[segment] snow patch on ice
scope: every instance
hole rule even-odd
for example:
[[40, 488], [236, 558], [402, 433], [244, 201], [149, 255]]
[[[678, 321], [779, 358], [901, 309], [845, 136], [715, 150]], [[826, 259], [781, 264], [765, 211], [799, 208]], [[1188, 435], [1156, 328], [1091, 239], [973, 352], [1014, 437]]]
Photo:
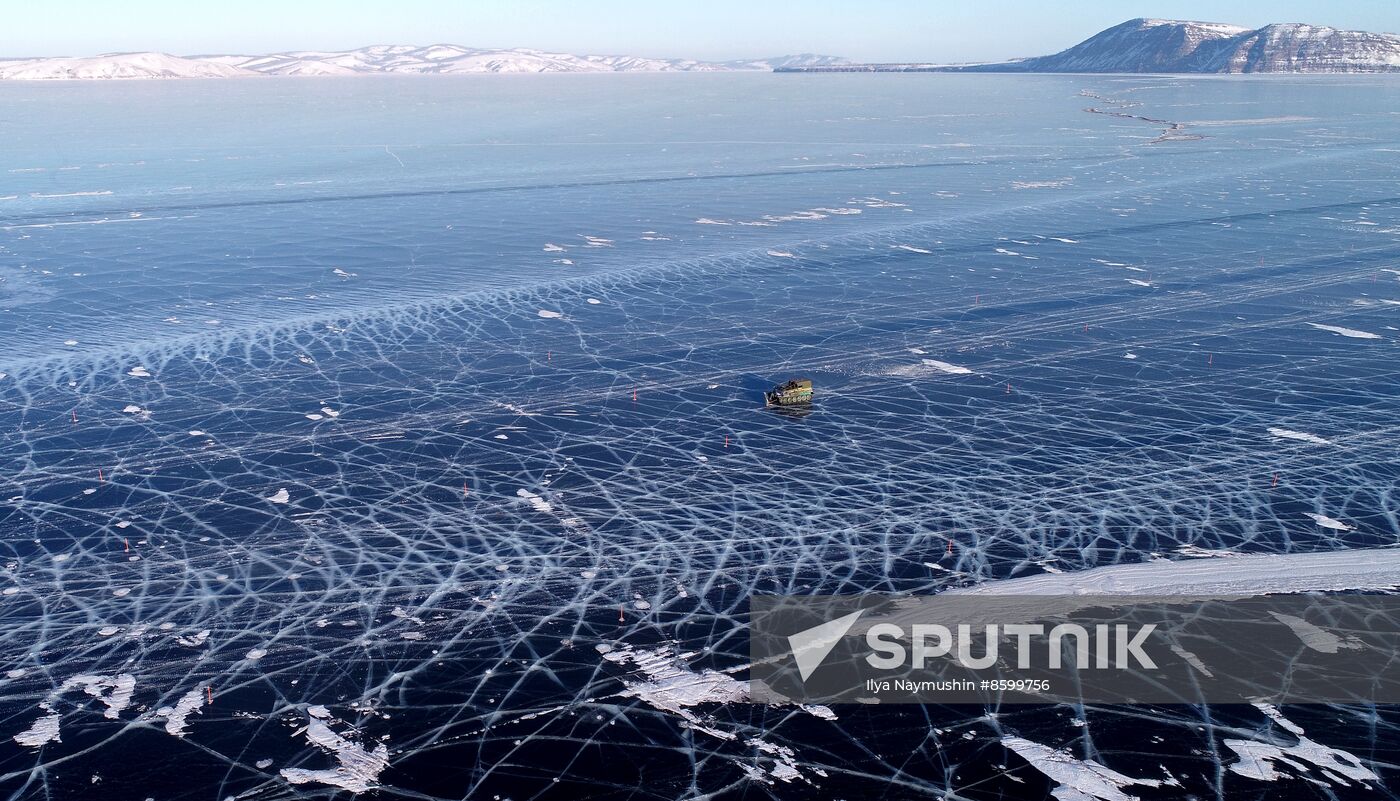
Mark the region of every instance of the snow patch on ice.
[[1317, 329], [1332, 332], [1348, 338], [1367, 339], [1380, 339], [1380, 336], [1372, 333], [1338, 326], [1327, 325], [1318, 323], [1309, 323], [1307, 324]]
[[1156, 787], [1174, 783], [1168, 780], [1134, 778], [1113, 770], [1093, 760], [1080, 760], [1067, 751], [1058, 750], [1017, 736], [1003, 736], [1001, 740], [1002, 745], [1020, 756], [1057, 785], [1050, 793], [1059, 801], [1135, 801], [1135, 797], [1125, 792], [1123, 788], [1131, 786]]
[[61, 715], [51, 706], [58, 698], [75, 689], [82, 689], [86, 694], [99, 700], [106, 706], [103, 716], [111, 720], [117, 720], [121, 712], [129, 706], [135, 691], [136, 679], [132, 674], [122, 673], [111, 676], [85, 674], [74, 676], [66, 680], [39, 705], [46, 714], [42, 716], [28, 729], [13, 738], [22, 745], [37, 747], [48, 742], [59, 740]]
[[[1349, 786], [1349, 780], [1359, 783], [1380, 781], [1379, 776], [1363, 765], [1360, 759], [1349, 752], [1325, 746], [1306, 737], [1304, 729], [1286, 718], [1277, 708], [1269, 704], [1257, 703], [1257, 707], [1276, 724], [1297, 738], [1297, 743], [1290, 746], [1256, 740], [1224, 739], [1224, 745], [1238, 755], [1239, 759], [1227, 767], [1236, 774], [1261, 781], [1275, 781], [1285, 776], [1277, 768], [1285, 765], [1304, 774], [1310, 772], [1309, 766], [1315, 766], [1321, 774], [1336, 784]], [[1299, 777], [1316, 781], [1304, 775]]]
[[178, 700], [174, 707], [159, 707], [152, 716], [156, 719], [164, 719], [166, 732], [173, 736], [180, 737], [185, 736], [186, 719], [191, 713], [199, 711], [205, 699], [205, 690], [201, 688], [196, 688], [189, 691]]
[[[39, 747], [49, 742], [60, 741], [60, 729], [61, 715], [55, 711], [50, 711], [45, 715], [40, 717], [25, 731], [12, 737], [15, 741], [24, 746]], [[48, 709], [47, 704], [41, 704], [41, 708]]]
[[1314, 444], [1325, 445], [1333, 444], [1328, 440], [1313, 434], [1286, 429], [1278, 427], [1270, 427], [1267, 429], [1269, 434], [1275, 437], [1300, 441]]
[[299, 768], [285, 768], [281, 770], [282, 777], [291, 784], [316, 783], [339, 787], [354, 793], [364, 793], [374, 788], [380, 773], [388, 766], [388, 748], [380, 743], [371, 751], [333, 731], [326, 722], [329, 716], [324, 707], [314, 707], [308, 710], [308, 725], [306, 731], [308, 742], [336, 758], [339, 766], [331, 769], [315, 770]]
[[929, 359], [923, 359], [922, 363], [939, 371], [950, 374], [972, 374], [970, 369], [939, 360]]
[[[678, 715], [693, 729], [724, 740], [734, 740], [738, 736], [733, 732], [717, 728], [704, 721], [692, 708], [703, 704], [743, 702], [749, 698], [748, 685], [724, 673], [709, 669], [696, 672], [689, 667], [687, 659], [695, 655], [690, 653], [677, 654], [671, 647], [665, 645], [649, 650], [638, 650], [630, 646], [615, 647], [606, 643], [594, 647], [606, 660], [615, 664], [634, 667], [642, 679], [624, 679], [625, 690], [622, 696], [636, 698], [655, 708]], [[802, 706], [809, 714], [829, 720], [835, 719], [835, 715], [828, 707]]]
[[516, 491], [517, 496], [529, 502], [534, 509], [542, 513], [552, 513], [553, 509], [551, 504], [539, 495], [526, 489], [522, 488]]
[[1314, 520], [1318, 525], [1329, 529], [1341, 531], [1348, 531], [1353, 530], [1353, 527], [1343, 522], [1331, 517], [1318, 513], [1307, 512], [1306, 515]]
[[1322, 653], [1334, 654], [1343, 649], [1356, 650], [1364, 648], [1364, 644], [1355, 638], [1348, 636], [1340, 636], [1298, 617], [1271, 611], [1270, 615], [1290, 628], [1307, 647]]
[[1174, 643], [1169, 645], [1169, 649], [1176, 655], [1200, 673], [1207, 678], [1212, 678], [1213, 674], [1200, 659], [1197, 655]]

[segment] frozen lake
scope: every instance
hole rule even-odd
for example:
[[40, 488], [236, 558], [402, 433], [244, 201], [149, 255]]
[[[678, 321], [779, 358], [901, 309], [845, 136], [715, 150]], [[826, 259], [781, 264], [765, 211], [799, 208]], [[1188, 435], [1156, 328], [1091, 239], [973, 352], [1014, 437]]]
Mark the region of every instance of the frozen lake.
[[[889, 784], [888, 797], [1117, 797], [1394, 797], [1400, 716], [1379, 708], [833, 708], [834, 716], [743, 704], [746, 599], [756, 592], [920, 592], [1121, 564], [1382, 547], [1400, 536], [1396, 436], [1400, 429], [1400, 83], [1385, 77], [1162, 78], [1114, 76], [631, 74], [0, 85], [0, 531], [5, 552], [0, 639], [0, 791], [11, 797], [289, 798], [372, 789], [382, 798], [843, 798]], [[762, 410], [761, 390], [798, 374], [815, 379], [817, 404], [801, 417]], [[702, 704], [675, 688], [703, 677]], [[1324, 770], [1331, 748], [1361, 760]]]

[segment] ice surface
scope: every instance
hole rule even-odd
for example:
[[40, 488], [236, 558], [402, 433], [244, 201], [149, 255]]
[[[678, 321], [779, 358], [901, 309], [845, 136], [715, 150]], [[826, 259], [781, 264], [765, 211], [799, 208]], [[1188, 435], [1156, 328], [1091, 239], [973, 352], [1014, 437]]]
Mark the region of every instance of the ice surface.
[[[126, 87], [0, 85], [25, 119], [8, 152], [7, 185], [0, 234], [0, 415], [4, 415], [0, 667], [6, 702], [0, 784], [13, 797], [61, 797], [79, 785], [135, 798], [320, 797], [361, 787], [384, 798], [857, 798], [878, 786], [890, 797], [1045, 798], [1056, 782], [1001, 745], [1008, 735], [1124, 776], [1184, 786], [1097, 785], [1140, 797], [1394, 797], [1400, 725], [1394, 710], [1353, 705], [1282, 711], [1317, 743], [1352, 754], [1383, 781], [1337, 783], [1271, 758], [1276, 786], [1232, 771], [1227, 739], [1291, 748], [1298, 740], [1252, 707], [753, 707], [745, 699], [748, 598], [755, 593], [1120, 592], [1367, 590], [1397, 587], [1396, 398], [1394, 291], [1400, 207], [1385, 194], [1400, 165], [1374, 148], [1395, 145], [1395, 82], [1258, 82], [1065, 76], [796, 81], [767, 76], [487, 81], [464, 103], [461, 81], [249, 81]], [[1281, 118], [1318, 103], [1333, 111], [1312, 121], [1207, 127], [1208, 140], [1151, 144], [1152, 126], [1083, 112], [1082, 88], [1170, 107], [1184, 119]], [[763, 408], [761, 391], [797, 375], [815, 380], [817, 402], [796, 414]], [[158, 91], [166, 106], [132, 116], [133, 92]], [[1381, 335], [1366, 341], [1311, 327], [1310, 321]], [[1012, 185], [1074, 177], [1064, 185], [1015, 191]], [[89, 694], [73, 677], [111, 678]], [[654, 108], [646, 127], [620, 111]]]

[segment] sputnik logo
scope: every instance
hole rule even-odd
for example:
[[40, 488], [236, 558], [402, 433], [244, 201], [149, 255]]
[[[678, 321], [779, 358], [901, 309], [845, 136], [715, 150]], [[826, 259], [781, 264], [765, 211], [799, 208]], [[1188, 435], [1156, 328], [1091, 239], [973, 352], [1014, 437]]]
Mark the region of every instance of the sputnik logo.
[[835, 646], [850, 629], [865, 610], [860, 610], [788, 636], [788, 642], [798, 666], [801, 678], [805, 682], [810, 676], [823, 662]]

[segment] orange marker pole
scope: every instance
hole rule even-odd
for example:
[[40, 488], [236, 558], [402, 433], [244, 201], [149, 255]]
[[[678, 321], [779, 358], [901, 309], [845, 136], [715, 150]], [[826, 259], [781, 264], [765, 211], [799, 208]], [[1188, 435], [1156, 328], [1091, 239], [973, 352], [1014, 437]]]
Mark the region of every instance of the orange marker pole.
[[100, 467], [99, 469], [99, 482], [105, 482], [105, 480], [102, 469]]
[[623, 610], [623, 606], [621, 603], [619, 606], [619, 623], [625, 622], [625, 619]]
[[633, 402], [637, 402], [637, 391], [634, 387], [634, 390], [632, 394], [632, 398]]
[[212, 705], [212, 691], [210, 687], [206, 686], [206, 696], [208, 705]]
[[724, 441], [724, 447], [728, 449], [729, 443], [729, 436], [725, 434]]
[[129, 540], [128, 538], [124, 538], [124, 552], [129, 552]]

